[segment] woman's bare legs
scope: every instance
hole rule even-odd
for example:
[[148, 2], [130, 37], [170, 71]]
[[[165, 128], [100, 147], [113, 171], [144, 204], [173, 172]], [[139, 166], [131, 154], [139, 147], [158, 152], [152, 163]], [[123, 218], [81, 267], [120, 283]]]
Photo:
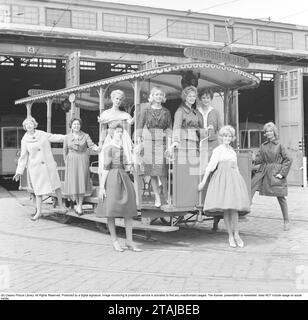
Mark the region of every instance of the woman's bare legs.
[[133, 221], [132, 217], [125, 217], [124, 220], [125, 224], [126, 238], [126, 245], [128, 248], [129, 249], [133, 251], [141, 251], [141, 249], [137, 248], [133, 242]]
[[167, 177], [165, 176], [160, 176], [160, 178], [162, 185], [162, 189], [164, 197], [164, 199], [167, 203], [168, 199], [168, 194], [167, 181]]
[[118, 241], [118, 239], [116, 233], [115, 218], [112, 218], [108, 217], [107, 220], [109, 230], [112, 242], [113, 247], [115, 251], [119, 251], [120, 252], [124, 251], [121, 247]]
[[233, 210], [232, 209], [231, 213], [233, 228], [234, 234], [234, 238], [236, 242], [239, 247], [243, 247], [244, 245], [243, 241], [242, 240], [239, 235], [239, 216], [237, 211]]
[[224, 213], [224, 221], [228, 232], [229, 238], [229, 245], [232, 247], [236, 247], [236, 245], [233, 234], [231, 223], [231, 212], [228, 211], [230, 210], [225, 210]]
[[63, 204], [62, 197], [61, 188], [59, 188], [55, 190], [56, 196], [57, 196], [58, 204], [59, 206], [62, 210], [67, 211], [67, 210]]
[[36, 201], [36, 214], [30, 219], [33, 220], [37, 220], [41, 215], [42, 200], [42, 196], [40, 195], [35, 195]]
[[151, 185], [152, 185], [155, 197], [155, 205], [156, 207], [160, 207], [161, 205], [160, 195], [158, 181], [158, 177], [156, 176], [151, 176]]

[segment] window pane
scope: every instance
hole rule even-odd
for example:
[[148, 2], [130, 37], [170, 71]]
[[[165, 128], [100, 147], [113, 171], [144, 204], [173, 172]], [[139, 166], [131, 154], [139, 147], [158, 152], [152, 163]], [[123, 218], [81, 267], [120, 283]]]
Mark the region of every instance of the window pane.
[[275, 36], [274, 32], [270, 31], [258, 30], [257, 33], [257, 41], [258, 45], [262, 46], [275, 47]]
[[[214, 41], [218, 42], [229, 43], [228, 35], [225, 27], [221, 26], [215, 26], [214, 29]], [[228, 29], [229, 35], [230, 37], [231, 42], [232, 40], [232, 31], [229, 27]]]
[[127, 19], [127, 33], [138, 34], [148, 35], [149, 33], [149, 18], [137, 17], [128, 16]]
[[16, 128], [3, 128], [3, 132], [4, 148], [17, 148], [17, 132]]
[[174, 20], [167, 20], [167, 31], [168, 37], [173, 38], [191, 39], [198, 40], [209, 40], [209, 28], [208, 24], [197, 23], [187, 22], [182, 22]]
[[72, 27], [78, 29], [83, 29], [96, 30], [97, 28], [97, 16], [95, 12], [76, 11], [72, 11]]
[[126, 31], [126, 16], [121, 15], [107, 14], [103, 14], [103, 30], [106, 31], [117, 32], [121, 32], [125, 33]]
[[235, 43], [246, 44], [253, 44], [253, 32], [251, 29], [245, 28], [233, 28], [233, 40]]
[[298, 72], [296, 71], [292, 72], [290, 72], [290, 96], [297, 96], [298, 94]]
[[240, 131], [241, 139], [241, 148], [243, 149], [247, 149], [248, 147], [248, 131], [244, 130], [242, 131]]
[[51, 9], [47, 8], [46, 11], [46, 24], [47, 26], [66, 27], [70, 28], [71, 26], [71, 11], [69, 10]]
[[308, 35], [306, 35], [305, 38], [305, 50], [307, 50], [308, 52]]
[[20, 128], [16, 129], [18, 130], [18, 137], [17, 137], [18, 139], [17, 144], [17, 148], [21, 148], [21, 140], [25, 133], [24, 129]]
[[250, 146], [248, 147], [253, 148], [259, 148], [260, 146], [260, 132], [258, 131], [251, 131], [250, 134]]
[[292, 49], [293, 47], [293, 42], [292, 35], [291, 33], [279, 32], [275, 32], [275, 44], [276, 48], [283, 49]]
[[30, 24], [39, 24], [39, 13], [38, 8], [34, 7], [18, 6], [13, 5], [12, 8], [12, 21], [13, 23]]
[[1, 4], [0, 7], [0, 23], [9, 23], [10, 21], [10, 7], [9, 5], [5, 5]]

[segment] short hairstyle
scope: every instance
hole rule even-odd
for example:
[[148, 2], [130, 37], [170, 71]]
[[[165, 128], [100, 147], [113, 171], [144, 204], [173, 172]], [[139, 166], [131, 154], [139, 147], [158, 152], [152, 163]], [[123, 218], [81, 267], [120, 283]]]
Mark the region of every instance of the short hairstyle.
[[27, 122], [32, 122], [34, 126], [34, 128], [37, 128], [38, 124], [36, 120], [31, 116], [30, 116], [25, 119], [24, 120], [22, 124], [24, 130], [26, 131], [26, 126], [25, 126]]
[[117, 95], [121, 95], [123, 100], [125, 99], [125, 94], [122, 90], [116, 89], [118, 90], [113, 90], [110, 95], [111, 100], [113, 100], [113, 98]]
[[185, 101], [188, 95], [188, 94], [192, 92], [196, 94], [196, 98], [197, 96], [197, 91], [196, 87], [192, 86], [187, 86], [189, 87], [184, 88], [181, 94], [181, 97], [183, 101]]
[[71, 128], [74, 121], [78, 121], [80, 125], [81, 128], [83, 124], [83, 123], [81, 119], [79, 118], [72, 118], [69, 123], [69, 128]]
[[274, 133], [275, 138], [277, 139], [279, 137], [278, 130], [277, 126], [272, 122], [269, 122], [265, 124], [263, 128], [264, 133], [269, 129], [273, 131]]
[[148, 100], [150, 103], [151, 104], [154, 100], [154, 96], [153, 98], [154, 93], [159, 91], [160, 92], [163, 94], [163, 99], [162, 101], [163, 103], [166, 102], [167, 98], [166, 100], [166, 95], [164, 91], [163, 91], [161, 87], [157, 86], [156, 86], [152, 88], [149, 96]]
[[211, 97], [211, 101], [213, 99], [214, 95], [214, 94], [213, 90], [209, 88], [206, 88], [202, 90], [199, 92], [199, 96], [198, 94], [200, 101], [202, 97], [202, 96], [207, 95], [209, 95]]
[[235, 129], [230, 125], [226, 125], [222, 127], [219, 131], [219, 136], [222, 137], [227, 134], [230, 134], [232, 137], [232, 141], [234, 141], [236, 137], [235, 136]]

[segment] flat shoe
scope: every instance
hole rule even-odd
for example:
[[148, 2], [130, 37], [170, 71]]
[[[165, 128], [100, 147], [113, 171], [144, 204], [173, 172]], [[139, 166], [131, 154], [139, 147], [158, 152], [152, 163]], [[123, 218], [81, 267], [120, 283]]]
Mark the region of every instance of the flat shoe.
[[129, 245], [126, 244], [125, 249], [126, 249], [136, 252], [142, 252], [143, 250], [135, 246]]
[[284, 223], [283, 231], [284, 230], [285, 231], [289, 231], [290, 229], [289, 223]]

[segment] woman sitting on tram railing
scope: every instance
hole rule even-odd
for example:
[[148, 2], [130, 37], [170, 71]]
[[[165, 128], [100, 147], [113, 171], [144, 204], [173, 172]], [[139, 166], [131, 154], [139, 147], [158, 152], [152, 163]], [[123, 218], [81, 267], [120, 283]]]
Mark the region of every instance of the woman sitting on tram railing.
[[69, 124], [72, 132], [65, 136], [63, 147], [63, 155], [65, 163], [65, 177], [63, 194], [76, 201], [76, 212], [78, 215], [82, 215], [82, 205], [84, 197], [92, 194], [92, 186], [90, 178], [88, 147], [99, 153], [100, 149], [92, 141], [89, 135], [81, 131], [82, 124], [82, 120], [78, 118], [72, 118]]
[[36, 129], [38, 124], [33, 117], [28, 117], [23, 122], [23, 127], [26, 132], [21, 141], [21, 154], [18, 160], [18, 165], [13, 180], [18, 181], [23, 173], [26, 167], [28, 168], [29, 178], [28, 182], [29, 186], [33, 188], [34, 193], [36, 197], [36, 214], [30, 219], [35, 220], [39, 219], [41, 215], [42, 197], [44, 195], [51, 194], [55, 192], [58, 199], [58, 203], [60, 207], [58, 211], [62, 213], [68, 212], [64, 205], [63, 207], [61, 189], [61, 184], [57, 170], [57, 165], [53, 156], [50, 143], [52, 142], [56, 143], [63, 142], [65, 135], [47, 133]]
[[102, 113], [98, 119], [98, 122], [102, 123], [103, 128], [102, 129], [100, 141], [100, 145], [102, 149], [101, 156], [102, 158], [104, 155], [103, 148], [110, 143], [111, 139], [108, 129], [110, 126], [114, 126], [119, 123], [123, 126], [123, 149], [130, 162], [132, 163], [132, 156], [133, 144], [129, 134], [129, 128], [130, 124], [134, 121], [130, 114], [124, 111], [120, 110], [121, 105], [125, 98], [125, 93], [121, 90], [113, 90], [110, 96], [112, 103], [112, 107], [102, 112]]
[[136, 197], [135, 191], [132, 183], [125, 169], [129, 170], [132, 165], [127, 159], [122, 145], [123, 128], [119, 123], [109, 131], [111, 139], [108, 145], [105, 146], [103, 151], [105, 155], [101, 159], [99, 172], [101, 176], [100, 181], [100, 188], [99, 197], [103, 202], [102, 206], [98, 206], [98, 216], [102, 217], [106, 216], [114, 250], [121, 252], [125, 250], [120, 245], [116, 233], [115, 218], [124, 218], [126, 234], [126, 247], [133, 251], [142, 251], [134, 245], [132, 236], [133, 222], [133, 217], [137, 216]]
[[172, 133], [172, 123], [170, 111], [161, 105], [167, 100], [165, 94], [160, 87], [153, 87], [150, 93], [149, 99], [149, 103], [146, 107], [142, 109], [137, 126], [137, 139], [138, 143], [142, 143], [144, 171], [140, 175], [151, 176], [151, 185], [152, 185], [155, 197], [155, 206], [160, 208], [161, 202], [159, 188], [159, 178], [162, 184], [164, 199], [167, 200], [167, 178], [168, 170], [165, 156], [164, 156], [169, 138], [171, 141]]

